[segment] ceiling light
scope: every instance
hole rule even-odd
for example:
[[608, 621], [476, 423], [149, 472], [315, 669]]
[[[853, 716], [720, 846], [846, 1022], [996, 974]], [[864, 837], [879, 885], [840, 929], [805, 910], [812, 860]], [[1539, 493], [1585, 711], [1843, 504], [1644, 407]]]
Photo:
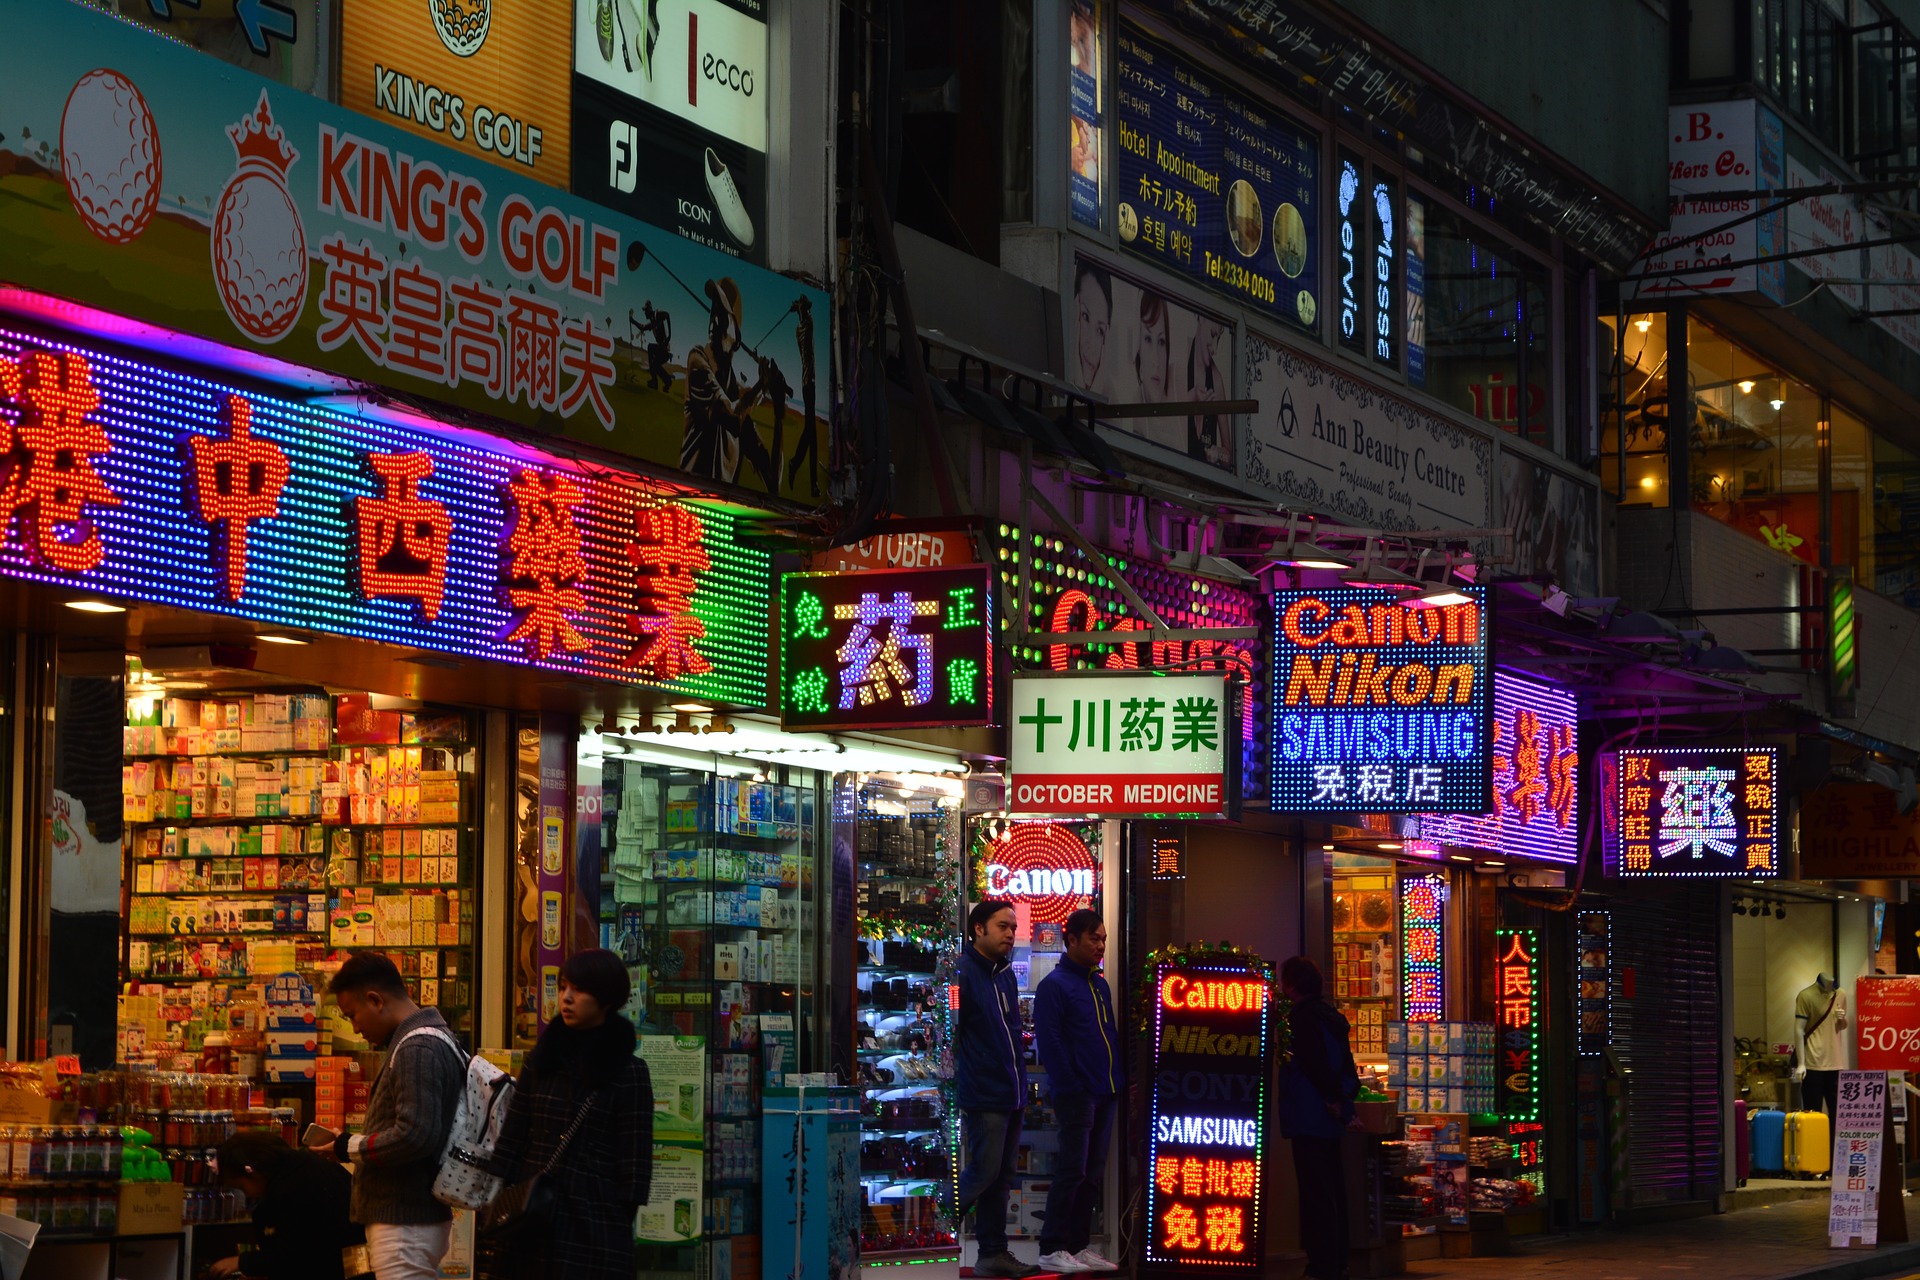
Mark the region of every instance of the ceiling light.
[[1442, 585], [1419, 595], [1405, 598], [1399, 603], [1411, 608], [1434, 607], [1472, 604], [1472, 598], [1459, 589], [1449, 585]]
[[1463, 863], [1469, 863], [1473, 860], [1465, 855], [1454, 854], [1456, 855], [1449, 855], [1450, 860]]
[[198, 680], [188, 680], [170, 679], [163, 682], [163, 687], [168, 689], [191, 690], [205, 689], [209, 687], [208, 681]]
[[1322, 847], [1323, 851], [1328, 852], [1332, 852], [1336, 851], [1336, 846], [1332, 844], [1323, 844]]
[[307, 640], [280, 634], [261, 634], [255, 637], [259, 641], [272, 644], [290, 646], [304, 646], [308, 644]]
[[1503, 861], [1490, 859], [1485, 861], [1482, 865], [1489, 868], [1503, 868], [1508, 864]]
[[1376, 846], [1383, 851], [1400, 851], [1403, 847], [1402, 842], [1392, 841], [1380, 842]]
[[677, 712], [688, 713], [710, 713], [713, 709], [710, 705], [695, 702], [671, 703], [671, 709]]
[[1743, 379], [1737, 384], [1742, 394], [1750, 394], [1756, 385], [1754, 381], [1750, 379]]
[[1771, 406], [1775, 411], [1779, 411], [1784, 407], [1785, 401], [1783, 398], [1775, 398], [1770, 401]]
[[1344, 584], [1357, 589], [1416, 590], [1422, 586], [1419, 580], [1404, 572], [1381, 564], [1370, 564], [1360, 571], [1343, 577]]
[[1288, 538], [1285, 547], [1276, 555], [1274, 563], [1289, 567], [1337, 571], [1353, 568], [1351, 559], [1337, 552], [1331, 551], [1300, 535], [1300, 517], [1296, 514], [1290, 518]]
[[1643, 476], [1639, 483], [1641, 488], [1650, 490], [1657, 487], [1657, 481], [1653, 475]]
[[82, 612], [97, 614], [118, 614], [127, 612], [125, 607], [98, 600], [78, 600], [65, 602], [67, 608]]
[[1647, 333], [1650, 329], [1653, 323], [1651, 317], [1643, 316], [1633, 322], [1636, 329], [1643, 334]]

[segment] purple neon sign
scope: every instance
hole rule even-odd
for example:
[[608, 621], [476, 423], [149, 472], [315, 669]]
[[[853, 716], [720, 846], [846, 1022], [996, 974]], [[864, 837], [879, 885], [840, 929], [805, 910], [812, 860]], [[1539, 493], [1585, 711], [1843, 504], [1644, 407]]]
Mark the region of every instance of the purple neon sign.
[[1533, 859], [1571, 864], [1578, 862], [1578, 701], [1565, 691], [1498, 670], [1493, 679], [1492, 810], [1483, 815], [1429, 814], [1418, 818], [1418, 838], [1439, 845], [1460, 846]]

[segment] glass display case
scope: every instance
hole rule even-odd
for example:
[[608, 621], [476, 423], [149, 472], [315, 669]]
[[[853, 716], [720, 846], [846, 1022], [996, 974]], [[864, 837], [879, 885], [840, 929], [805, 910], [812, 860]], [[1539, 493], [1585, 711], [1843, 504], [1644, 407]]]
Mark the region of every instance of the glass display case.
[[640, 1265], [644, 1273], [732, 1274], [757, 1261], [761, 1218], [759, 1161], [762, 1089], [769, 1078], [808, 1068], [813, 1052], [817, 920], [815, 882], [821, 796], [818, 775], [694, 753], [631, 745], [593, 734], [581, 757], [580, 785], [599, 790], [602, 938], [628, 962], [634, 990], [626, 1013], [635, 1025], [654, 1088], [656, 1152], [652, 1199], [639, 1214]]
[[862, 1099], [860, 1177], [864, 1192], [861, 1233], [863, 1257], [896, 1260], [956, 1255], [950, 1191], [957, 1168], [957, 1120], [951, 1106], [950, 987], [959, 938], [958, 801], [952, 781], [908, 775], [861, 775], [839, 791], [853, 821], [857, 872], [856, 1082]]

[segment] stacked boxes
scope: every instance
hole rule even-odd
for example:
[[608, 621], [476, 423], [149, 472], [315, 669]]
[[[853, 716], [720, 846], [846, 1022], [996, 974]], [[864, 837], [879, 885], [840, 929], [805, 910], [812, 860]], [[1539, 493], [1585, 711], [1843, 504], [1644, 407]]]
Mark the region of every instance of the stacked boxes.
[[267, 1045], [266, 1066], [268, 1083], [296, 1083], [314, 1079], [319, 1049], [318, 1009], [311, 986], [297, 975], [289, 973], [274, 979], [266, 988], [267, 1023], [265, 1036]]
[[126, 726], [123, 732], [123, 752], [130, 756], [200, 755], [225, 751], [261, 752], [326, 749], [331, 740], [332, 722], [330, 701], [325, 696], [257, 694], [250, 697], [200, 700], [163, 698], [152, 714]]
[[351, 1056], [330, 1055], [317, 1058], [315, 1074], [316, 1088], [314, 1122], [338, 1133], [363, 1124], [370, 1086], [365, 1080], [359, 1062]]
[[1390, 1088], [1400, 1089], [1401, 1111], [1408, 1113], [1491, 1113], [1495, 1108], [1495, 1031], [1492, 1024], [1455, 1022], [1388, 1022], [1383, 1025]]

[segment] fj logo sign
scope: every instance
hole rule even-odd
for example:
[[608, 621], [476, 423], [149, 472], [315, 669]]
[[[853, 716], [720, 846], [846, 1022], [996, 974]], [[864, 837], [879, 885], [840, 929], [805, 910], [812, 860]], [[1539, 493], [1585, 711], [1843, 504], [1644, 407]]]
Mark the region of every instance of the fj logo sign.
[[609, 184], [616, 192], [629, 193], [635, 191], [637, 176], [638, 129], [633, 123], [616, 120], [611, 123], [609, 134], [609, 155], [610, 159]]

